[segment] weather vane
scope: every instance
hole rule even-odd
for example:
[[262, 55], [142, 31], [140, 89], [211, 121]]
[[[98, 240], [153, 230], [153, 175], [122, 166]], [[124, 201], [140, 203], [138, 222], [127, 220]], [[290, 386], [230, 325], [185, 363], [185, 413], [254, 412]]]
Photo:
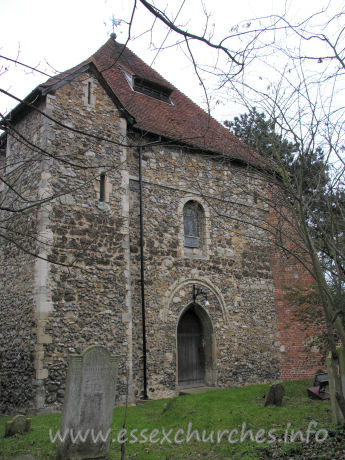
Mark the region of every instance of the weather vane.
[[121, 23], [122, 22], [121, 19], [117, 19], [113, 14], [111, 18], [112, 28], [112, 32], [111, 36], [115, 39], [116, 37], [115, 28], [119, 26]]

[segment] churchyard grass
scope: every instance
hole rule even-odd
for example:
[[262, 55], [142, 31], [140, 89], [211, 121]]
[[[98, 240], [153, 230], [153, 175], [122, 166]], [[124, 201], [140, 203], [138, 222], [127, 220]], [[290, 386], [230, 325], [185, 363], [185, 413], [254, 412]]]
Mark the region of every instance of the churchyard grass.
[[[322, 428], [334, 432], [334, 427], [331, 422], [330, 401], [313, 401], [308, 398], [306, 390], [311, 384], [310, 379], [301, 381], [284, 382], [285, 394], [282, 407], [270, 406], [264, 408], [264, 398], [269, 385], [255, 385], [182, 396], [176, 398], [146, 402], [141, 405], [128, 407], [126, 427], [128, 431], [126, 438], [135, 439], [129, 435], [131, 430], [138, 429], [134, 434], [142, 440], [139, 433], [146, 428], [145, 434], [148, 438], [155, 428], [160, 432], [152, 438], [162, 440], [162, 428], [167, 434], [171, 429], [170, 444], [166, 438], [163, 443], [159, 441], [155, 443], [125, 443], [125, 454], [128, 459], [167, 459], [171, 460], [188, 458], [225, 459], [261, 459], [272, 458], [271, 455], [279, 453], [278, 458], [306, 458], [303, 453], [310, 452], [311, 443], [290, 442], [292, 430], [301, 430], [305, 437], [310, 421], [318, 422], [313, 428], [316, 431]], [[55, 459], [56, 444], [52, 444], [49, 435], [49, 428], [54, 436], [60, 427], [61, 414], [51, 414], [32, 417], [31, 432], [4, 439], [5, 423], [13, 417], [0, 417], [0, 459], [6, 459], [16, 455], [30, 454], [39, 459]], [[289, 443], [279, 442], [271, 444], [254, 442], [249, 439], [249, 434], [244, 442], [239, 441], [244, 421], [246, 424], [245, 431], [250, 430], [261, 440], [268, 435], [269, 430], [275, 430], [273, 435], [284, 440], [284, 434]], [[125, 411], [125, 407], [119, 407], [114, 410], [111, 439], [116, 439], [122, 427]], [[207, 437], [214, 431], [213, 442], [197, 442], [195, 434], [189, 442], [185, 441], [189, 423], [192, 424], [190, 432], [197, 429], [201, 438], [204, 429]], [[109, 459], [120, 459], [121, 447], [117, 440], [110, 444]], [[228, 443], [228, 432], [217, 444], [217, 432], [236, 429], [239, 433], [234, 432], [231, 440], [239, 442]], [[329, 439], [315, 447], [327, 451]], [[176, 439], [184, 442], [174, 443], [174, 436], [179, 429], [184, 430], [184, 435], [181, 431]], [[312, 434], [309, 441], [314, 441], [316, 435]], [[259, 429], [264, 431], [258, 436]]]

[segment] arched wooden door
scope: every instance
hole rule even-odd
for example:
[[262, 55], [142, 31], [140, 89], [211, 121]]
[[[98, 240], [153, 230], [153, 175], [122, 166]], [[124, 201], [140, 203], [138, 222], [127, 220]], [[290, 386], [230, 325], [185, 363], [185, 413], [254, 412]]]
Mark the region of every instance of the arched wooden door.
[[178, 351], [178, 382], [180, 387], [189, 387], [205, 385], [205, 356], [203, 344], [203, 329], [202, 324], [198, 316], [194, 313], [192, 309], [188, 309], [182, 316], [178, 325], [177, 333]]

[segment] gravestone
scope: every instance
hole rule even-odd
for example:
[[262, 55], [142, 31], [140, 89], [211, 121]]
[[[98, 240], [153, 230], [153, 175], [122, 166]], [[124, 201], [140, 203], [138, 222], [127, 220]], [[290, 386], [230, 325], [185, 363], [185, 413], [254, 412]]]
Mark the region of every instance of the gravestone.
[[264, 405], [265, 407], [269, 405], [271, 405], [282, 406], [283, 396], [284, 398], [285, 392], [284, 387], [280, 384], [273, 384], [269, 389], [268, 393], [267, 393]]
[[[115, 401], [115, 395], [117, 376], [118, 357], [110, 354], [108, 350], [102, 346], [97, 345], [88, 347], [80, 356], [75, 354], [70, 356], [60, 433], [62, 437], [66, 436], [64, 440], [59, 443], [56, 460], [83, 459], [104, 459], [108, 458], [110, 438], [110, 432]], [[79, 438], [75, 439], [79, 432]]]
[[26, 417], [23, 415], [17, 415], [11, 420], [13, 421], [6, 422], [5, 427], [5, 436], [3, 437], [9, 437], [14, 435], [18, 433], [22, 434], [30, 431], [31, 419]]

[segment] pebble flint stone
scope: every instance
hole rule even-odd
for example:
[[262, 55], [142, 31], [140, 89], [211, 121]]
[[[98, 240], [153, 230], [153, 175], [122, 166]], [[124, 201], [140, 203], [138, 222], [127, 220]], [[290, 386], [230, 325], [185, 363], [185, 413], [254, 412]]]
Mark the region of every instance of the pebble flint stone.
[[[38, 86], [28, 98], [34, 107], [29, 108], [24, 102], [5, 117], [18, 134], [10, 131], [0, 139], [1, 147], [6, 144], [6, 158], [1, 151], [0, 162], [7, 184], [16, 183], [22, 198], [6, 188], [4, 206], [26, 209], [27, 198], [56, 197], [43, 205], [3, 220], [6, 232], [17, 235], [15, 243], [0, 237], [0, 278], [3, 282], [0, 292], [0, 412], [27, 411], [38, 413], [60, 410], [63, 402], [69, 353], [79, 353], [94, 342], [120, 356], [119, 369], [128, 368], [128, 385], [122, 375], [117, 388], [117, 402], [135, 402], [144, 391], [143, 344], [145, 339], [147, 352], [146, 381], [151, 399], [175, 397], [186, 386], [231, 387], [246, 384], [312, 377], [321, 359], [320, 352], [310, 353], [306, 365], [304, 344], [308, 342], [308, 334], [289, 311], [286, 287], [312, 286], [312, 275], [294, 258], [288, 257], [275, 246], [268, 230], [278, 218], [270, 205], [272, 189], [260, 155], [250, 149], [127, 48], [110, 38], [91, 58]], [[11, 164], [28, 165], [17, 179], [17, 169], [4, 167], [9, 158]], [[35, 144], [50, 155], [36, 161]], [[142, 288], [145, 296], [145, 338], [142, 326]], [[61, 152], [66, 152], [70, 164], [60, 161]], [[138, 146], [144, 146], [144, 151], [139, 165]], [[26, 239], [28, 227], [35, 237]], [[205, 293], [195, 299], [192, 292]], [[145, 283], [141, 274], [142, 265], [145, 270]], [[142, 258], [140, 241], [144, 242]]]
[[[58, 445], [57, 460], [86, 459], [107, 459], [110, 440], [110, 432], [115, 401], [118, 363], [118, 356], [112, 355], [103, 346], [95, 345], [89, 347], [80, 355], [75, 354], [70, 356], [65, 397], [60, 431], [62, 438], [67, 431], [68, 435]], [[79, 430], [83, 440], [79, 438], [77, 442], [72, 443], [71, 436], [76, 436]], [[99, 433], [97, 442], [93, 442]]]

